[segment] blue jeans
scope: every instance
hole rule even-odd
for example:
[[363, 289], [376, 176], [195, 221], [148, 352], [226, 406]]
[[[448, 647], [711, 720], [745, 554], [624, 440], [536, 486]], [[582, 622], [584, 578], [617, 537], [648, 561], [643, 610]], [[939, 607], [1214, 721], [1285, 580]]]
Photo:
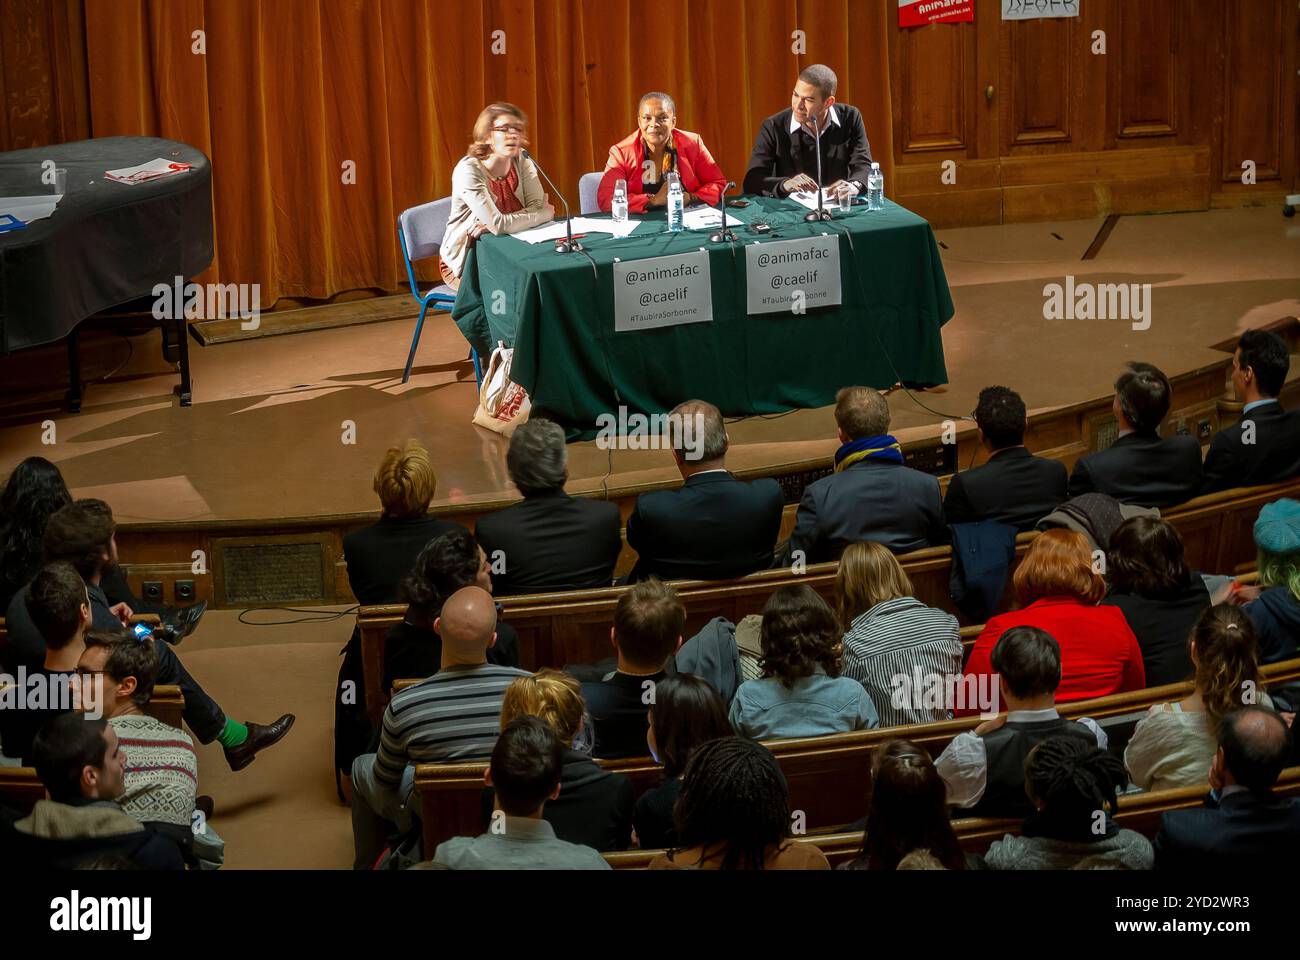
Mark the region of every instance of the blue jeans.
[[353, 792], [351, 811], [354, 836], [354, 869], [367, 870], [372, 868], [392, 833], [406, 834], [413, 825], [415, 808], [414, 787], [415, 767], [409, 763], [404, 770], [400, 783], [396, 789], [376, 781], [374, 775], [375, 753], [359, 755], [353, 763], [351, 776]]

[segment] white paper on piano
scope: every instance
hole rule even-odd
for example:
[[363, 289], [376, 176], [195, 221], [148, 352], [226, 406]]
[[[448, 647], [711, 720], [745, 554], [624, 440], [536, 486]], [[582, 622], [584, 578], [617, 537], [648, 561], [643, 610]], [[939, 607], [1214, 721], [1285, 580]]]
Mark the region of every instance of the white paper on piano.
[[[690, 230], [717, 228], [721, 219], [716, 208], [709, 206], [699, 206], [685, 210], [683, 214], [683, 225], [685, 229]], [[742, 221], [727, 213], [727, 226], [731, 227], [744, 225]]]
[[169, 161], [163, 158], [158, 158], [146, 163], [131, 167], [107, 171], [105, 175], [110, 180], [127, 183], [140, 183], [189, 171], [191, 167], [189, 163]]
[[[788, 198], [794, 200], [803, 206], [811, 210], [817, 210], [817, 196], [815, 191], [804, 191], [789, 194]], [[823, 208], [833, 208], [838, 207], [838, 201], [834, 196], [829, 188], [822, 188]]]
[[9, 214], [24, 222], [28, 223], [47, 218], [52, 215], [63, 195], [49, 194], [43, 195], [16, 197], [0, 197], [0, 214]]
[[[599, 233], [611, 234], [617, 238], [626, 237], [638, 228], [641, 221], [626, 221], [620, 224], [610, 219], [600, 219], [580, 216], [572, 219], [573, 235]], [[564, 219], [559, 219], [547, 224], [511, 235], [517, 239], [534, 244], [549, 242], [564, 238], [568, 235]]]

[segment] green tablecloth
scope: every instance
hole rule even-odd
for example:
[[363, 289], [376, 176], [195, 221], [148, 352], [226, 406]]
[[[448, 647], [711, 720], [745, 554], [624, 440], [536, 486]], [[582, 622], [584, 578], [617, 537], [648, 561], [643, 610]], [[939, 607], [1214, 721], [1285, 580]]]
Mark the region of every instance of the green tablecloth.
[[[772, 225], [772, 233], [759, 238], [738, 226], [736, 245], [708, 243], [709, 231], [668, 233], [664, 212], [633, 218], [647, 221], [623, 240], [592, 232], [582, 241], [595, 265], [580, 253], [557, 254], [552, 243], [531, 245], [512, 237], [484, 235], [470, 251], [452, 317], [485, 363], [498, 340], [514, 348], [512, 377], [529, 392], [533, 407], [566, 426], [571, 436], [594, 437], [597, 416], [625, 405], [631, 413], [661, 413], [692, 397], [709, 400], [727, 416], [780, 412], [829, 405], [840, 387], [856, 384], [885, 388], [900, 380], [930, 384], [947, 383], [940, 328], [953, 315], [953, 305], [932, 230], [925, 220], [891, 202], [875, 213], [860, 205], [847, 214], [836, 212], [834, 226], [804, 222], [805, 209], [791, 201], [752, 197], [750, 207], [728, 211], [746, 224], [759, 217]], [[614, 331], [613, 262], [691, 252], [709, 248], [714, 321], [627, 332]], [[761, 240], [790, 240], [824, 233], [839, 232], [843, 304], [794, 313], [746, 314], [745, 245]]]

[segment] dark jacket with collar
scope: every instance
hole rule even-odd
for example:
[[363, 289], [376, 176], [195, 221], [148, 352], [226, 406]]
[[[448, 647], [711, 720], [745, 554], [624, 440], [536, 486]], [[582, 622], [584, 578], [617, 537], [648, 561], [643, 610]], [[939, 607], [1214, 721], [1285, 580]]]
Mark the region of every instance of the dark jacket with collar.
[[631, 575], [633, 582], [655, 576], [663, 580], [688, 579], [717, 580], [734, 578], [771, 567], [776, 540], [780, 530], [783, 498], [779, 484], [769, 477], [745, 483], [724, 470], [692, 474], [680, 489], [642, 494], [628, 520], [626, 534], [628, 543], [640, 557]]
[[171, 838], [148, 825], [138, 823], [112, 801], [86, 799], [65, 804], [46, 799], [38, 802], [30, 815], [0, 829], [0, 850], [5, 851], [5, 862], [19, 868], [55, 870], [79, 869], [96, 860], [124, 860], [137, 868], [151, 870], [182, 870], [184, 865], [180, 846]]
[[808, 564], [838, 559], [849, 543], [868, 540], [879, 542], [897, 554], [944, 543], [947, 539], [939, 483], [933, 476], [886, 460], [862, 460], [837, 473], [815, 481], [805, 489], [786, 556], [786, 563], [794, 558], [794, 551], [801, 550]]
[[1271, 792], [1257, 793], [1247, 790], [1230, 792], [1216, 803], [1209, 797], [1204, 808], [1173, 811], [1164, 813], [1160, 830], [1154, 841], [1155, 868], [1201, 872], [1218, 869], [1258, 871], [1265, 864], [1294, 865], [1300, 858], [1300, 799], [1279, 797]]
[[[1300, 411], [1285, 411], [1277, 400], [1271, 400], [1243, 415], [1240, 423], [1222, 430], [1213, 438], [1204, 463], [1201, 493], [1210, 493], [1237, 487], [1269, 484], [1283, 481], [1300, 475]], [[1248, 423], [1253, 424], [1251, 443], [1244, 443]]]
[[358, 602], [363, 605], [393, 604], [398, 602], [399, 584], [411, 571], [420, 552], [428, 542], [446, 533], [463, 528], [456, 524], [429, 516], [415, 518], [395, 518], [383, 517], [375, 523], [345, 535], [342, 539], [349, 583]]
[[1278, 662], [1295, 657], [1300, 646], [1300, 605], [1285, 585], [1264, 589], [1257, 599], [1244, 605], [1242, 609], [1249, 615], [1255, 626], [1260, 660], [1264, 664]]
[[1048, 514], [1068, 498], [1068, 472], [1061, 462], [1032, 455], [1027, 448], [1020, 446], [995, 452], [983, 466], [952, 475], [944, 501], [944, 513], [948, 525], [993, 521], [1014, 526], [1020, 533], [1032, 530], [1040, 519]]
[[1110, 448], [1079, 459], [1069, 480], [1069, 494], [1072, 498], [1091, 491], [1106, 494], [1124, 503], [1163, 509], [1180, 504], [1198, 495], [1201, 485], [1202, 470], [1200, 445], [1194, 438], [1182, 435], [1166, 438], [1154, 434], [1130, 433], [1118, 439]]
[[[815, 179], [817, 175], [814, 139], [803, 140], [803, 131], [789, 132], [793, 111], [788, 108], [762, 121], [743, 182], [743, 193], [782, 197], [781, 183], [802, 172]], [[872, 162], [869, 143], [861, 113], [854, 107], [837, 102], [833, 106], [839, 123], [828, 122], [821, 132], [822, 186], [828, 186], [840, 180], [858, 181], [864, 193]]]
[[1193, 676], [1194, 670], [1188, 646], [1188, 637], [1203, 611], [1211, 605], [1211, 598], [1201, 577], [1194, 574], [1176, 595], [1160, 598], [1151, 598], [1136, 594], [1110, 594], [1102, 603], [1119, 607], [1137, 639], [1142, 652], [1146, 685], [1152, 687], [1185, 681]]
[[647, 682], [658, 683], [671, 673], [666, 669], [652, 675], [640, 676], [615, 671], [602, 680], [582, 683], [581, 692], [593, 725], [595, 740], [593, 756], [603, 759], [612, 759], [649, 756], [649, 749], [646, 737], [648, 726], [647, 714], [650, 702], [647, 698]]
[[[524, 501], [478, 519], [474, 533], [493, 567], [494, 592], [500, 596], [572, 590], [610, 586], [621, 546], [619, 506], [612, 502], [571, 497], [561, 489], [550, 493], [525, 497]], [[504, 561], [504, 571], [498, 574], [498, 560]]]

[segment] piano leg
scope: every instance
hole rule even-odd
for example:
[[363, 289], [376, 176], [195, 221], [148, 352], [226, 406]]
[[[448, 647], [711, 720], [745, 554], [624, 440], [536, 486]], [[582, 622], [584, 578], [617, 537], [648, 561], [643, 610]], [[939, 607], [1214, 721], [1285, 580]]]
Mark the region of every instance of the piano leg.
[[67, 403], [69, 412], [75, 414], [81, 412], [82, 400], [83, 396], [79, 365], [79, 330], [74, 328], [68, 336], [67, 341], [69, 368], [69, 387], [67, 395]]
[[185, 407], [191, 406], [192, 400], [192, 392], [188, 338], [188, 324], [183, 311], [178, 311], [179, 315], [176, 320], [179, 356], [181, 371], [181, 383], [175, 388], [180, 398], [180, 406]]

